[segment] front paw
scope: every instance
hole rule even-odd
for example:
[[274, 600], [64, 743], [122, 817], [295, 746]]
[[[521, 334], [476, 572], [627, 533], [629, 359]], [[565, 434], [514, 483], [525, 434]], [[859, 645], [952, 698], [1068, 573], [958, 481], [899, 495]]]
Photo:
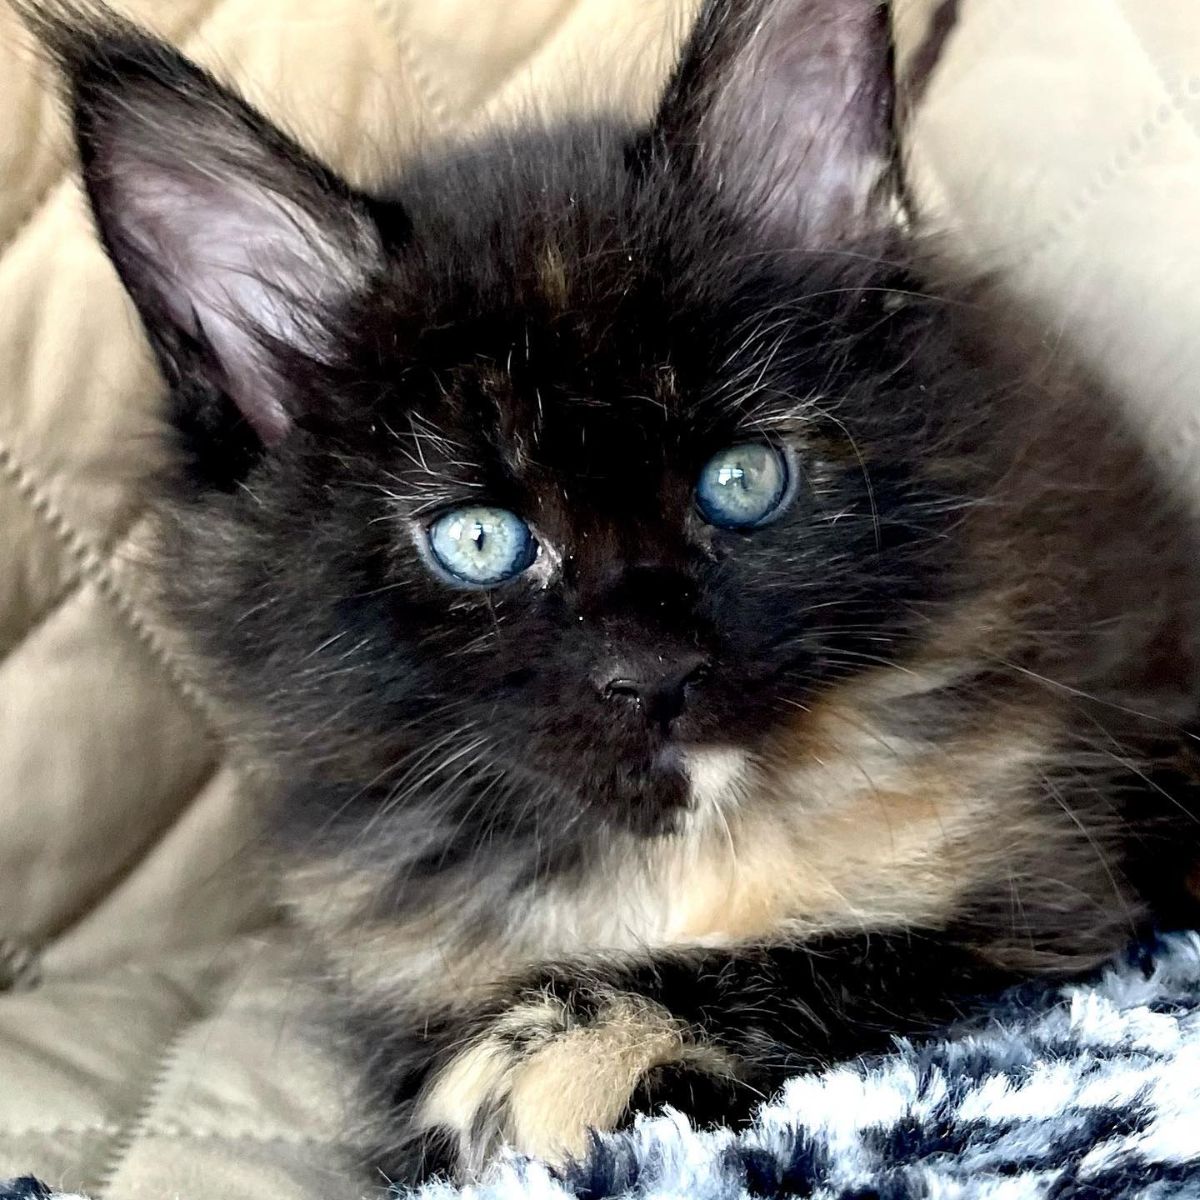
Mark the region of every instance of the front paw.
[[614, 1130], [635, 1112], [671, 1103], [704, 1122], [719, 1120], [721, 1101], [750, 1094], [739, 1080], [739, 1064], [724, 1051], [699, 1041], [661, 1006], [624, 992], [565, 999], [547, 992], [531, 995], [481, 1026], [439, 1069], [419, 1098], [417, 1122], [427, 1137], [451, 1146], [460, 1176], [477, 1177], [501, 1145], [559, 1166], [585, 1151], [590, 1130]]

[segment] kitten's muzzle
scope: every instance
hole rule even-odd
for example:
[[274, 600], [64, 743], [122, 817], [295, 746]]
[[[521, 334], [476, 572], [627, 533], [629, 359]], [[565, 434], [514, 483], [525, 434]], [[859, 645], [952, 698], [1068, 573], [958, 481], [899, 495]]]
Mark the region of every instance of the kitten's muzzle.
[[607, 676], [600, 681], [599, 690], [605, 700], [617, 704], [635, 706], [640, 709], [648, 723], [659, 726], [664, 732], [685, 709], [689, 689], [701, 681], [710, 666], [705, 655], [695, 651], [680, 651], [668, 655], [647, 653], [639, 656], [628, 655], [610, 664]]

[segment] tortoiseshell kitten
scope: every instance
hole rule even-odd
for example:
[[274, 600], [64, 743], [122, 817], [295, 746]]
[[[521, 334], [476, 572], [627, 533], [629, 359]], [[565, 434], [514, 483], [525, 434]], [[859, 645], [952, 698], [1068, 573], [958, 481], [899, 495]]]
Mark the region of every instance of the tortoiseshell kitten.
[[1085, 970], [1151, 924], [1184, 919], [1198, 842], [1180, 730], [1194, 710], [1195, 538], [1113, 403], [1090, 381], [1065, 380], [1022, 323], [984, 288], [957, 282], [913, 232], [899, 191], [886, 11], [871, 0], [710, 0], [649, 127], [606, 120], [509, 132], [405, 168], [383, 196], [360, 195], [193, 64], [110, 18], [34, 17], [66, 73], [87, 190], [99, 229], [169, 380], [175, 463], [161, 481], [164, 600], [230, 715], [230, 738], [269, 781], [283, 890], [294, 916], [321, 945], [337, 1015], [362, 1061], [384, 1169], [394, 1179], [479, 1172], [501, 1143], [560, 1161], [635, 1112], [669, 1102], [701, 1121], [738, 1119], [789, 1075], [946, 1024], [1014, 977]]

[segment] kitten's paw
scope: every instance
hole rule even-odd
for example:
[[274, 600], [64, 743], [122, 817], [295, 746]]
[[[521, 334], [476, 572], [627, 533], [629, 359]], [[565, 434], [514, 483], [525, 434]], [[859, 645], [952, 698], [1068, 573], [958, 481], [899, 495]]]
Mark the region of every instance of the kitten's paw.
[[459, 1174], [476, 1177], [502, 1144], [557, 1165], [585, 1151], [590, 1130], [612, 1130], [629, 1120], [633, 1113], [672, 1104], [705, 1123], [719, 1120], [722, 1102], [728, 1098], [736, 1111], [749, 1089], [738, 1081], [738, 1063], [726, 1052], [698, 1041], [660, 1006], [636, 996], [614, 992], [571, 1003], [547, 992], [536, 994], [491, 1020], [445, 1063], [421, 1095], [417, 1120], [430, 1136], [456, 1145]]

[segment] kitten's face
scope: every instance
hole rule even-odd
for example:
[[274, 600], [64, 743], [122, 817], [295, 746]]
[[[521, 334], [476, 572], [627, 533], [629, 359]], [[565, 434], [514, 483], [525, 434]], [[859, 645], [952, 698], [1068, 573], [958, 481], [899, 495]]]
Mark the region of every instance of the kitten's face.
[[[671, 828], [711, 763], [768, 758], [821, 685], [895, 656], [911, 642], [926, 604], [942, 597], [954, 555], [944, 529], [946, 486], [929, 473], [944, 373], [936, 313], [910, 300], [911, 281], [879, 256], [894, 246], [879, 197], [889, 152], [879, 12], [832, 6], [828, 38], [810, 5], [764, 5], [752, 28], [718, 4], [650, 134], [598, 126], [494, 143], [408, 174], [387, 203], [354, 195], [186, 63], [122, 31], [93, 63], [68, 46], [87, 181], [104, 236], [174, 384], [174, 415], [189, 462], [189, 485], [175, 484], [170, 558], [172, 601], [222, 688], [262, 746], [345, 804], [416, 804], [553, 841], [605, 824], [652, 832]], [[812, 59], [785, 96], [769, 86], [783, 47]], [[795, 147], [763, 141], [795, 126]], [[798, 13], [813, 43], [795, 40]]]
[[[685, 258], [684, 249], [625, 215], [626, 252], [599, 266], [555, 224], [539, 219], [524, 234], [556, 247], [514, 269], [468, 241], [402, 255], [369, 303], [364, 336], [339, 351], [347, 367], [298, 382], [292, 402], [318, 415], [299, 419], [287, 453], [263, 461], [218, 509], [258, 532], [210, 566], [208, 538], [228, 539], [191, 515], [183, 534], [184, 578], [234, 578], [219, 614], [271, 603], [250, 617], [244, 644], [213, 636], [225, 668], [270, 682], [259, 701], [301, 745], [375, 745], [368, 767], [396, 786], [459, 790], [474, 777], [509, 820], [590, 817], [650, 830], [669, 828], [708, 763], [764, 754], [805, 708], [818, 684], [875, 664], [906, 648], [918, 602], [933, 598], [952, 552], [926, 553], [937, 524], [934, 486], [917, 461], [924, 442], [910, 409], [922, 381], [903, 361], [926, 335], [927, 318], [898, 304], [884, 272], [877, 292], [844, 304], [844, 271], [818, 256], [786, 280], [715, 256], [665, 280], [644, 262]], [[525, 201], [511, 197], [513, 211], [494, 218], [510, 229]]]

